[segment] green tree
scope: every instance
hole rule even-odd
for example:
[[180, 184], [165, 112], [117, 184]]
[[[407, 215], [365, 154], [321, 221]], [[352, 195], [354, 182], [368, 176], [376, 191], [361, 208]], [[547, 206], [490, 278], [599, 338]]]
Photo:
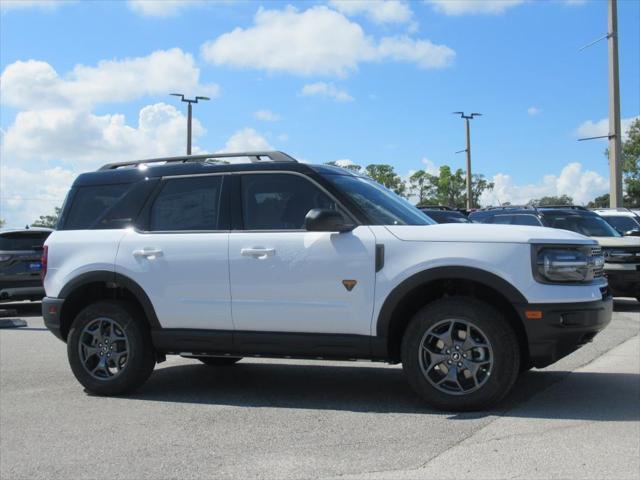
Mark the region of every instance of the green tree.
[[534, 206], [546, 206], [555, 205], [568, 206], [574, 204], [573, 198], [567, 195], [562, 195], [560, 196], [546, 196], [539, 199], [533, 199], [529, 201], [527, 205]]
[[[479, 199], [483, 192], [489, 190], [493, 190], [494, 186], [494, 182], [489, 182], [484, 176], [483, 174], [473, 174], [472, 177], [471, 188], [472, 200], [471, 205], [473, 209], [479, 206]], [[466, 200], [466, 194], [465, 196], [465, 202]]]
[[334, 166], [346, 169], [352, 171], [357, 172], [361, 172], [362, 168], [360, 165], [353, 163], [340, 165], [339, 163], [338, 165], [336, 161], [325, 162], [326, 165]]
[[370, 164], [365, 169], [367, 175], [379, 183], [390, 189], [400, 196], [405, 196], [406, 186], [402, 179], [394, 170], [393, 166], [385, 164]]
[[53, 215], [42, 215], [34, 222], [30, 225], [34, 227], [39, 227], [56, 228], [57, 223], [61, 212], [61, 208], [55, 206]]
[[0, 228], [4, 227], [6, 222], [5, 221], [5, 220], [0, 218]]
[[588, 203], [587, 206], [589, 208], [605, 208], [609, 207], [610, 201], [610, 196], [608, 193], [597, 197], [593, 200]]
[[417, 205], [418, 207], [427, 205], [433, 202], [431, 199], [435, 192], [435, 186], [431, 177], [434, 177], [423, 170], [419, 170], [410, 175], [408, 182], [409, 182], [408, 189], [410, 194], [417, 197]]
[[636, 118], [631, 124], [627, 132], [627, 139], [622, 146], [622, 154], [623, 176], [625, 191], [625, 205], [631, 207], [640, 207], [640, 118]]
[[440, 167], [438, 176], [431, 176], [431, 180], [435, 187], [435, 198], [438, 204], [458, 208], [463, 208], [466, 204], [466, 182], [463, 170], [458, 168], [454, 173], [448, 165], [444, 165]]

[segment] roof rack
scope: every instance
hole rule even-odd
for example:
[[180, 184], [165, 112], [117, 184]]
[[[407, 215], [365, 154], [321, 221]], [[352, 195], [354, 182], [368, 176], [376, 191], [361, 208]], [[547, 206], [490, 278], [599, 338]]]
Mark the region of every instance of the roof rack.
[[536, 210], [536, 206], [532, 205], [507, 205], [503, 206], [490, 206], [485, 208], [484, 210], [502, 210], [521, 209], [529, 209]]
[[112, 170], [124, 167], [134, 167], [154, 163], [192, 163], [190, 162], [211, 163], [221, 162], [228, 158], [248, 157], [252, 163], [262, 162], [265, 157], [272, 162], [292, 162], [297, 163], [297, 160], [285, 153], [280, 151], [254, 151], [252, 152], [222, 153], [203, 154], [151, 159], [130, 161], [110, 163], [103, 166], [98, 170]]
[[417, 208], [424, 209], [436, 210], [449, 211], [454, 211], [455, 209], [451, 207], [442, 205], [423, 205]]
[[589, 209], [583, 206], [573, 205], [540, 205], [536, 207], [539, 208], [565, 209], [580, 210], [585, 211], [589, 211]]

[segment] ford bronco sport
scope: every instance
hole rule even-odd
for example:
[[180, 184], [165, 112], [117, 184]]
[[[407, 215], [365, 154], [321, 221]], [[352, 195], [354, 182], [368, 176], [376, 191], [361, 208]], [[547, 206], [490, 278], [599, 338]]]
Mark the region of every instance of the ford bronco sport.
[[411, 387], [432, 406], [448, 410], [485, 409], [508, 394], [521, 370], [547, 366], [593, 339], [610, 322], [612, 302], [602, 270], [603, 256], [597, 242], [578, 234], [554, 229], [472, 224], [437, 224], [419, 210], [371, 180], [342, 168], [302, 164], [280, 151], [194, 156], [111, 164], [77, 177], [64, 204], [58, 228], [47, 240], [43, 256], [45, 296], [42, 309], [47, 327], [66, 343], [71, 370], [87, 391], [102, 395], [119, 395], [141, 386], [169, 353], [197, 359], [210, 366], [229, 366], [247, 356], [320, 359], [365, 359], [402, 364]]

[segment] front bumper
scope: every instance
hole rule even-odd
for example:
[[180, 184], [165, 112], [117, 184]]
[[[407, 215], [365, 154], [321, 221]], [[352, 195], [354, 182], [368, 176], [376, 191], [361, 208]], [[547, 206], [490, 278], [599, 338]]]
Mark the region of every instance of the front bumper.
[[607, 263], [605, 266], [605, 271], [611, 291], [614, 296], [623, 296], [640, 297], [640, 264], [623, 264], [625, 263], [615, 264]]
[[58, 338], [66, 342], [65, 336], [61, 330], [61, 312], [64, 300], [62, 299], [47, 297], [42, 298], [42, 314], [45, 326]]
[[[606, 327], [611, 322], [613, 301], [611, 296], [608, 295], [601, 300], [581, 303], [552, 304], [528, 304], [519, 306], [518, 310], [524, 324], [528, 340], [530, 358], [533, 365], [538, 368], [543, 368], [555, 362], [593, 340], [597, 333]], [[541, 311], [541, 318], [533, 319], [527, 317], [526, 312]]]

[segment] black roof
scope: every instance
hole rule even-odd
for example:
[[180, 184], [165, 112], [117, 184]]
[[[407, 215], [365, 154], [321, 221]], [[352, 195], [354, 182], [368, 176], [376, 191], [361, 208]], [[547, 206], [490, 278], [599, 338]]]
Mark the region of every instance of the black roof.
[[[223, 172], [264, 171], [292, 171], [307, 174], [315, 172], [329, 174], [351, 175], [356, 176], [357, 174], [347, 169], [326, 165], [313, 165], [299, 162], [283, 152], [242, 152], [238, 153], [210, 154], [192, 156], [163, 158], [114, 163], [103, 166], [97, 171], [80, 174], [75, 181], [73, 186], [104, 185], [122, 183], [134, 183], [145, 178], [154, 178], [178, 175], [188, 175]], [[240, 163], [224, 163], [226, 158], [242, 158], [251, 160]], [[261, 160], [267, 156], [270, 160]]]

